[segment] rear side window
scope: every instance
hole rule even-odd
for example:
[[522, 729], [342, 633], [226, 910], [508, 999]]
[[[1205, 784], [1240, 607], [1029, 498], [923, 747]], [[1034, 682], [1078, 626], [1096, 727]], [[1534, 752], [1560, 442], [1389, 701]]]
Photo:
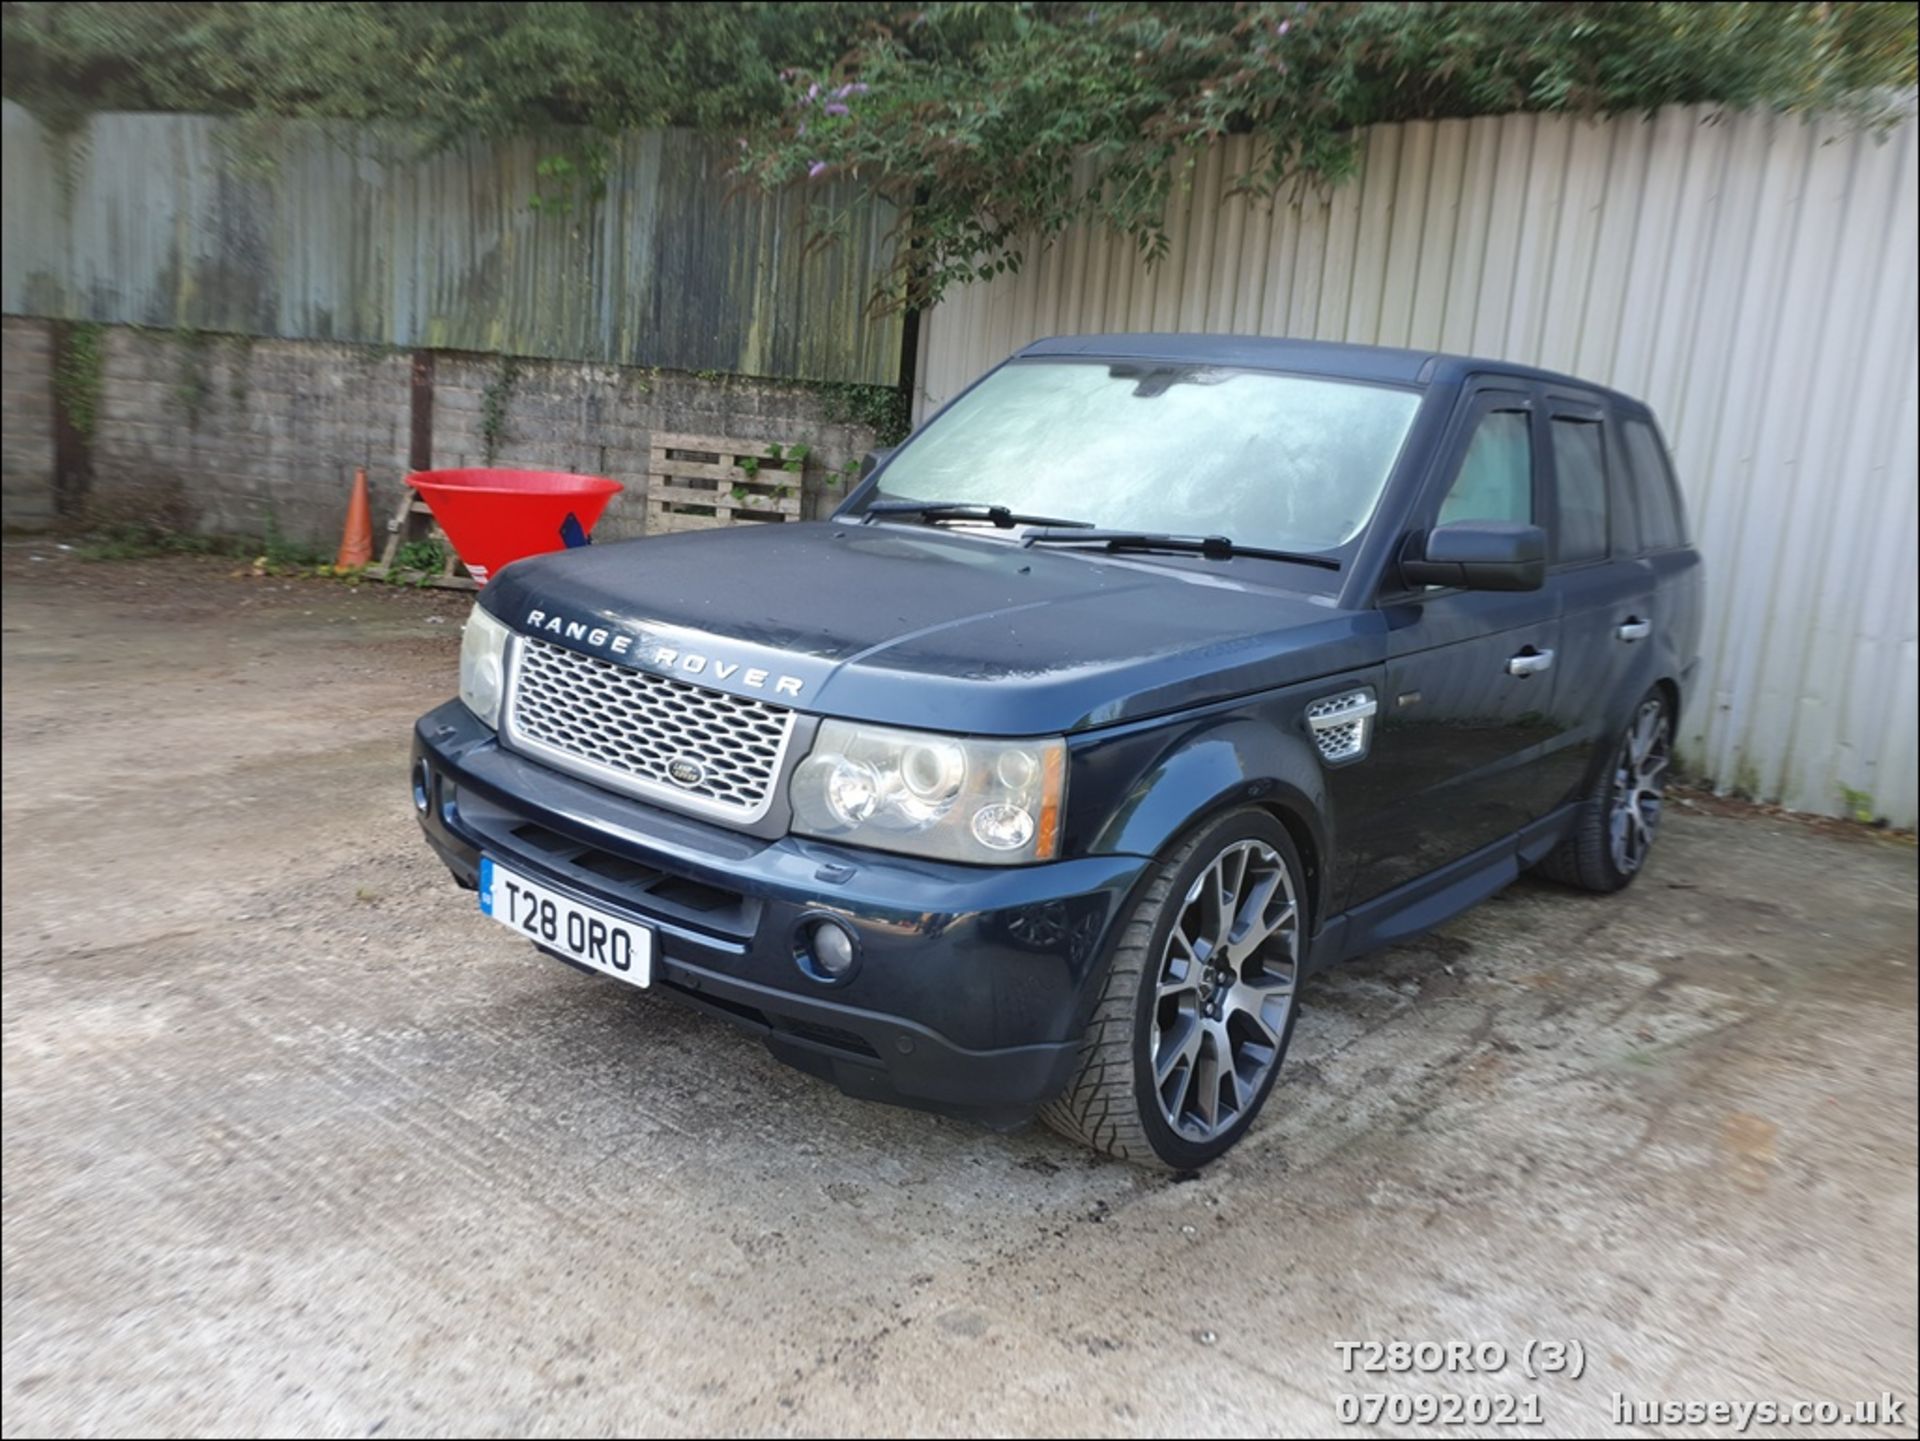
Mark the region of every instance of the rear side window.
[[1608, 551], [1607, 483], [1603, 429], [1598, 421], [1555, 417], [1551, 424], [1559, 534], [1555, 538], [1555, 556], [1561, 563], [1603, 558]]
[[1629, 420], [1624, 425], [1625, 443], [1639, 511], [1642, 543], [1649, 550], [1671, 549], [1686, 544], [1683, 515], [1663, 445], [1653, 427], [1644, 421]]
[[1488, 411], [1477, 423], [1458, 473], [1442, 505], [1438, 523], [1473, 520], [1531, 522], [1533, 518], [1532, 489], [1532, 448], [1528, 413], [1522, 411]]

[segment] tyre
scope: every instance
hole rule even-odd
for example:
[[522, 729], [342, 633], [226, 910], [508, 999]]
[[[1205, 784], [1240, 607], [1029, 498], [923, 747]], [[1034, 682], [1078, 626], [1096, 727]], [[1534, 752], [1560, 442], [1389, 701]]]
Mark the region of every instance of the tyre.
[[1642, 698], [1617, 744], [1611, 764], [1602, 767], [1579, 802], [1573, 825], [1566, 839], [1540, 863], [1539, 870], [1554, 880], [1591, 891], [1610, 894], [1626, 887], [1643, 868], [1658, 833], [1671, 754], [1673, 722], [1672, 709], [1665, 692], [1657, 688]]
[[1300, 963], [1308, 922], [1303, 867], [1286, 829], [1269, 812], [1242, 808], [1206, 824], [1163, 858], [1131, 912], [1121, 921], [1114, 955], [1068, 1088], [1040, 1113], [1062, 1135], [1119, 1159], [1177, 1170], [1197, 1168], [1220, 1156], [1245, 1134], [1271, 1091], [1293, 1031]]

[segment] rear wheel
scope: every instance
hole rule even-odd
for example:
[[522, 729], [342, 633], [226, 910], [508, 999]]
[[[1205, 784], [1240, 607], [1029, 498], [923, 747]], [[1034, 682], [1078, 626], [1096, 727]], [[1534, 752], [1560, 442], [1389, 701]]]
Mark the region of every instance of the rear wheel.
[[1058, 1132], [1116, 1158], [1179, 1169], [1198, 1167], [1224, 1153], [1244, 1135], [1270, 1093], [1291, 1036], [1306, 917], [1302, 866], [1286, 829], [1267, 812], [1250, 809], [1231, 813], [1205, 826], [1165, 859], [1126, 921], [1071, 1084], [1041, 1115]]
[[1604, 894], [1624, 889], [1643, 868], [1657, 836], [1664, 809], [1664, 791], [1671, 762], [1672, 714], [1665, 692], [1657, 688], [1643, 698], [1619, 740], [1610, 765], [1602, 769], [1579, 804], [1573, 827], [1566, 839], [1540, 865], [1541, 873], [1568, 884]]

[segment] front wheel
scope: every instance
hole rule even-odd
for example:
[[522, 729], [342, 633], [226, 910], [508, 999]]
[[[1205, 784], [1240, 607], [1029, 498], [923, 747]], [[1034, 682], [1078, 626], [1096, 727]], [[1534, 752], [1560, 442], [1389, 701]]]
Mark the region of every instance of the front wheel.
[[1290, 1040], [1307, 922], [1303, 869], [1287, 830], [1268, 812], [1245, 808], [1209, 823], [1165, 858], [1121, 928], [1116, 950], [1068, 1088], [1041, 1113], [1059, 1133], [1117, 1158], [1176, 1169], [1194, 1169], [1220, 1156], [1243, 1136], [1269, 1095]]
[[1603, 767], [1579, 803], [1569, 836], [1539, 865], [1543, 875], [1594, 892], [1609, 893], [1624, 889], [1643, 868], [1659, 831], [1672, 749], [1672, 711], [1665, 692], [1657, 687], [1643, 698], [1615, 747], [1610, 766]]

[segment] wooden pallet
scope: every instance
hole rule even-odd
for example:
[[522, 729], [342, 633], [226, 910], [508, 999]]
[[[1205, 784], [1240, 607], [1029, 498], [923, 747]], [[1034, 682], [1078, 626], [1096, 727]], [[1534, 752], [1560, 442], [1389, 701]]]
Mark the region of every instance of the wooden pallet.
[[777, 523], [801, 519], [805, 472], [785, 469], [773, 455], [783, 447], [764, 442], [672, 433], [656, 433], [652, 439], [647, 502], [647, 533], [654, 534], [715, 528], [740, 523]]
[[[379, 561], [367, 567], [365, 574], [370, 578], [398, 583], [471, 591], [479, 589], [478, 583], [466, 570], [444, 532], [433, 518], [431, 509], [410, 486], [403, 487], [404, 495], [399, 508], [387, 526], [388, 538]], [[395, 570], [395, 560], [401, 544], [429, 539], [438, 541], [447, 557], [438, 573], [406, 568]]]

